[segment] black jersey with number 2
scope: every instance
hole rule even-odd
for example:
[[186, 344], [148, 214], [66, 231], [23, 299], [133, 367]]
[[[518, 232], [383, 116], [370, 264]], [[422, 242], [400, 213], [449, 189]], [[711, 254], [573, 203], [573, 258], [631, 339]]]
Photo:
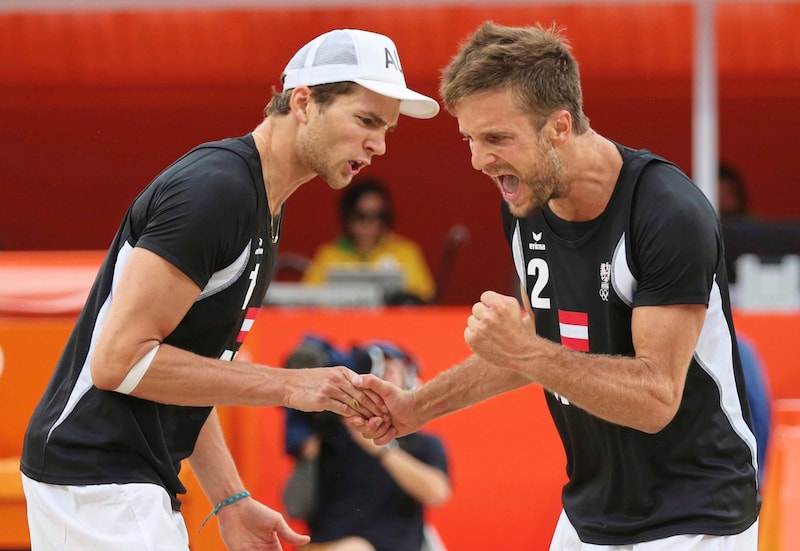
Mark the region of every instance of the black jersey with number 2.
[[646, 151], [618, 146], [625, 162], [605, 212], [590, 222], [570, 223], [558, 218], [547, 208], [523, 219], [514, 218], [503, 203], [503, 220], [516, 269], [533, 309], [537, 334], [573, 349], [588, 353], [634, 356], [631, 329], [632, 310], [640, 306], [707, 304], [706, 319], [689, 367], [683, 397], [675, 418], [662, 430], [654, 435], [599, 419], [552, 392], [545, 392], [548, 406], [566, 451], [568, 481], [562, 491], [563, 508], [582, 541], [593, 544], [624, 545], [682, 534], [722, 535], [740, 533], [756, 520], [760, 504], [756, 480], [756, 449], [732, 321], [719, 224], [715, 212], [701, 191], [674, 165]]
[[45, 483], [79, 485], [110, 483], [156, 483], [168, 490], [176, 510], [180, 507], [176, 495], [185, 491], [178, 477], [181, 461], [191, 455], [200, 430], [212, 408], [165, 405], [93, 386], [89, 366], [93, 347], [102, 329], [121, 274], [134, 247], [144, 247], [170, 262], [194, 281], [203, 291], [175, 329], [163, 342], [208, 357], [233, 360], [247, 334], [264, 297], [275, 266], [278, 240], [270, 238], [270, 218], [259, 155], [250, 136], [204, 144], [187, 153], [157, 176], [137, 197], [125, 215], [44, 395], [35, 410], [25, 436], [21, 468], [28, 477]]

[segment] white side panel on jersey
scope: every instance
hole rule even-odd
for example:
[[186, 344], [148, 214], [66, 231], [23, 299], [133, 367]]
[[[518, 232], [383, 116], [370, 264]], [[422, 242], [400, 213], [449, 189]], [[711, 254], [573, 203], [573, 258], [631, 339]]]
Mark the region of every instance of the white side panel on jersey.
[[[118, 286], [120, 278], [130, 258], [133, 248], [127, 241], [119, 252], [114, 268], [111, 294], [105, 300], [98, 313], [92, 334], [88, 353], [86, 359], [64, 409], [48, 433], [48, 440], [52, 433], [72, 412], [79, 401], [90, 389], [93, 385], [89, 366], [91, 361], [98, 337], [105, 323], [113, 296]], [[250, 250], [250, 243], [232, 264], [213, 274], [197, 301], [227, 288], [243, 273], [246, 268]]]
[[[724, 315], [720, 290], [715, 278], [709, 298], [709, 304], [704, 323], [695, 351], [694, 357], [700, 366], [715, 382], [718, 388], [721, 400], [720, 407], [735, 431], [750, 448], [754, 466], [757, 470], [756, 442], [755, 437], [744, 419], [735, 381], [733, 370], [730, 329]], [[627, 262], [625, 250], [625, 236], [623, 235], [615, 250], [612, 261], [612, 271], [611, 278], [613, 287], [618, 296], [629, 306], [633, 306], [637, 283]]]
[[126, 242], [119, 252], [115, 266], [110, 297], [106, 297], [97, 315], [91, 338], [89, 350], [75, 385], [61, 414], [48, 432], [48, 440], [52, 433], [71, 413], [79, 401], [89, 390], [93, 385], [90, 369], [90, 364], [96, 344], [97, 339], [103, 327], [109, 311], [112, 297], [118, 285], [121, 276], [132, 252], [133, 248]]
[[513, 259], [516, 271], [520, 282], [524, 285], [526, 281], [526, 268], [523, 253], [523, 249], [520, 230], [518, 221], [517, 220], [511, 242]]
[[246, 269], [250, 255], [251, 241], [249, 241], [244, 248], [237, 259], [229, 265], [221, 270], [214, 273], [197, 299], [199, 301], [225, 289], [234, 283], [242, 274]]
[[734, 430], [747, 444], [751, 452], [753, 466], [757, 469], [756, 438], [744, 419], [733, 371], [729, 366], [733, 365], [732, 354], [731, 333], [723, 311], [720, 290], [715, 278], [709, 298], [709, 304], [704, 323], [695, 353], [695, 358], [700, 365], [716, 383], [719, 388], [721, 400], [720, 406]]
[[633, 307], [633, 300], [637, 285], [637, 283], [627, 262], [626, 249], [626, 240], [624, 232], [615, 248], [612, 260], [611, 277], [612, 286], [616, 294], [629, 306]]

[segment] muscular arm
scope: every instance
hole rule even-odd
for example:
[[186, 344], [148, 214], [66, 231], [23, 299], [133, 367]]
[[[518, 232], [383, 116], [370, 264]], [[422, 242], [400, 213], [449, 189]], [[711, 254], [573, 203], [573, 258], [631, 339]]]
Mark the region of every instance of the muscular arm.
[[[161, 345], [145, 375], [131, 394], [137, 397], [168, 404], [201, 406], [214, 405], [280, 405], [308, 411], [330, 410], [343, 415], [354, 415], [356, 401], [363, 397], [363, 392], [353, 389], [350, 380], [354, 373], [344, 368], [313, 368], [302, 370], [288, 370], [241, 362], [231, 362], [204, 357], [169, 345]], [[194, 282], [174, 266], [151, 251], [135, 247], [114, 293], [108, 314], [91, 359], [91, 371], [94, 384], [100, 389], [115, 390], [133, 366], [172, 332], [191, 307], [201, 291]], [[381, 411], [372, 403], [370, 411], [377, 416]], [[364, 408], [358, 405], [358, 411], [367, 412]]]
[[636, 354], [633, 358], [577, 352], [538, 336], [527, 304], [528, 315], [523, 315], [517, 299], [488, 291], [474, 307], [465, 331], [465, 340], [475, 354], [459, 364], [439, 374], [432, 380], [414, 391], [399, 391], [389, 384], [368, 376], [356, 378], [356, 384], [381, 394], [391, 413], [391, 425], [379, 425], [355, 417], [347, 422], [378, 443], [385, 443], [394, 436], [414, 432], [431, 420], [469, 406], [501, 393], [535, 382], [567, 399], [571, 403], [607, 421], [651, 433], [659, 432], [672, 420], [679, 407], [690, 362], [704, 322], [706, 309], [704, 305], [683, 305], [636, 307], [632, 315], [632, 338]]
[[463, 361], [447, 370], [441, 372], [434, 378], [414, 391], [414, 401], [421, 424], [425, 424], [431, 420], [478, 403], [502, 393], [522, 387], [532, 382], [524, 373], [509, 370], [489, 363], [476, 355], [471, 355]]
[[549, 373], [544, 370], [540, 379], [546, 388], [561, 389], [560, 394], [591, 413], [612, 422], [652, 433], [660, 431], [671, 421], [677, 412], [682, 398], [687, 372], [705, 315], [706, 308], [701, 305], [673, 305], [675, 306], [643, 307], [634, 309], [632, 324], [634, 345], [637, 355], [633, 358], [621, 358], [593, 355], [588, 362], [582, 361], [569, 351], [559, 363], [563, 368]]
[[576, 352], [535, 335], [530, 318], [521, 315], [515, 299], [487, 291], [474, 307], [465, 336], [472, 350], [494, 364], [511, 370], [527, 377], [589, 412], [608, 421], [652, 433], [662, 430], [675, 415], [681, 400], [688, 367], [704, 321], [706, 308], [702, 305], [684, 305], [639, 307], [634, 309], [632, 317], [632, 333], [635, 357], [618, 357]]
[[[533, 382], [525, 373], [512, 371], [485, 361], [474, 354], [452, 368], [438, 374], [435, 378], [415, 392], [415, 403], [418, 408], [418, 413], [425, 423], [431, 420], [478, 403], [501, 393], [516, 389]], [[524, 304], [530, 312], [530, 307], [524, 288], [521, 288]], [[533, 321], [530, 317], [531, 327], [533, 327]], [[465, 338], [469, 329], [465, 329]]]
[[379, 394], [388, 408], [391, 418], [389, 423], [383, 423], [381, 418], [364, 418], [357, 416], [347, 417], [346, 422], [366, 437], [375, 439], [376, 444], [385, 444], [395, 437], [415, 432], [432, 420], [475, 404], [501, 393], [522, 387], [531, 382], [524, 374], [488, 363], [476, 355], [472, 355], [453, 367], [441, 372], [434, 378], [416, 389], [402, 390], [395, 385], [372, 375], [357, 376], [354, 380], [355, 386], [373, 391]]

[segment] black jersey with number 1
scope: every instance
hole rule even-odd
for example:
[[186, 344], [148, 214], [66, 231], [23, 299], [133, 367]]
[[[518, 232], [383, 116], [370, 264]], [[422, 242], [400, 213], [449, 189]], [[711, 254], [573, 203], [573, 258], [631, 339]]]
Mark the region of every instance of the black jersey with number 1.
[[634, 356], [631, 322], [634, 307], [685, 304], [707, 304], [706, 318], [688, 370], [682, 402], [673, 420], [661, 432], [651, 434], [605, 421], [571, 404], [565, 398], [546, 391], [548, 406], [566, 451], [568, 481], [561, 492], [564, 510], [583, 542], [604, 545], [624, 545], [682, 534], [726, 535], [742, 532], [756, 520], [760, 506], [756, 478], [756, 450], [730, 309], [720, 228], [715, 212], [701, 191], [674, 165], [650, 153], [618, 146], [625, 163], [605, 211], [593, 221], [573, 223], [558, 218], [547, 208], [521, 220], [512, 216], [504, 203], [502, 210], [505, 228], [518, 274], [532, 305], [538, 334], [572, 349], [593, 354]]
[[259, 155], [251, 136], [199, 145], [163, 171], [140, 193], [127, 212], [106, 257], [44, 395], [35, 410], [25, 436], [21, 468], [28, 477], [45, 483], [79, 485], [110, 483], [152, 483], [164, 486], [171, 496], [174, 509], [179, 509], [177, 494], [185, 491], [178, 477], [181, 461], [192, 453], [199, 432], [211, 411], [211, 407], [188, 407], [163, 404], [93, 387], [89, 366], [93, 348], [103, 326], [120, 277], [134, 247], [144, 247], [173, 264], [195, 282], [202, 292], [175, 329], [163, 342], [208, 357], [233, 360], [252, 324], [274, 271], [278, 244], [270, 235], [271, 217], [267, 202]]

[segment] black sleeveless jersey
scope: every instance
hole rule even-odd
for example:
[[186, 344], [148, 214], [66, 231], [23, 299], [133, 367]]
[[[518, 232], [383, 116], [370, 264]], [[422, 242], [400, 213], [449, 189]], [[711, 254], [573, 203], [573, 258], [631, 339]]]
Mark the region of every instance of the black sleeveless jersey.
[[742, 532], [756, 520], [760, 506], [756, 478], [756, 450], [730, 308], [721, 231], [714, 209], [699, 189], [674, 165], [644, 150], [638, 151], [619, 146], [624, 163], [614, 191], [604, 212], [592, 222], [570, 223], [558, 218], [546, 208], [524, 219], [515, 219], [503, 202], [503, 220], [516, 269], [532, 305], [538, 335], [573, 349], [590, 353], [635, 356], [631, 332], [632, 309], [640, 305], [707, 304], [706, 319], [689, 368], [683, 397], [676, 417], [658, 434], [650, 434], [604, 421], [571, 404], [564, 398], [545, 391], [547, 404], [566, 451], [568, 481], [561, 492], [564, 509], [582, 541], [595, 544], [624, 545], [682, 534], [726, 535]]
[[170, 494], [175, 510], [180, 507], [176, 494], [186, 492], [178, 477], [181, 461], [192, 454], [199, 432], [212, 408], [166, 405], [115, 392], [99, 390], [92, 384], [89, 363], [95, 342], [102, 328], [119, 278], [134, 247], [144, 247], [175, 265], [203, 290], [174, 331], [163, 342], [208, 357], [233, 360], [260, 308], [275, 268], [278, 244], [270, 238], [271, 217], [267, 202], [259, 155], [250, 136], [203, 144], [190, 151], [158, 175], [132, 203], [116, 235], [45, 392], [33, 414], [25, 437], [20, 469], [30, 478], [47, 483], [77, 485], [109, 483], [152, 483], [162, 485]]

